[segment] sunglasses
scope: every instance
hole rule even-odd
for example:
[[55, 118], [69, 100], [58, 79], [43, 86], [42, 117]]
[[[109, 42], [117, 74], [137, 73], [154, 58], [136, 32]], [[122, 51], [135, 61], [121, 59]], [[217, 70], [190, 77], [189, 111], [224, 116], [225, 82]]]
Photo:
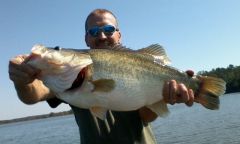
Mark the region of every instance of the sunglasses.
[[96, 26], [92, 28], [87, 31], [92, 37], [97, 37], [99, 35], [100, 31], [105, 32], [103, 33], [107, 36], [111, 36], [115, 31], [118, 31], [118, 28], [113, 27], [115, 26], [109, 25], [105, 25], [101, 27]]

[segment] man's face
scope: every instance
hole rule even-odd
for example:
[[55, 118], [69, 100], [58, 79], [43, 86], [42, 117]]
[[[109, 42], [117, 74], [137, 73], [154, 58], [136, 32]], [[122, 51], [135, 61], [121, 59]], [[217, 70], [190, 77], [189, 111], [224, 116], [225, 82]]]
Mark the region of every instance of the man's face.
[[116, 21], [114, 17], [110, 14], [108, 13], [104, 13], [106, 14], [95, 16], [97, 15], [89, 17], [88, 21], [87, 22], [87, 30], [94, 28], [100, 28], [101, 30], [94, 36], [92, 35], [88, 32], [86, 33], [85, 38], [86, 44], [92, 49], [103, 49], [107, 47], [108, 46], [113, 46], [120, 43], [120, 40], [121, 36], [120, 31], [114, 31], [114, 32], [109, 34], [109, 33], [104, 32], [103, 27], [108, 25], [113, 26], [116, 28]]

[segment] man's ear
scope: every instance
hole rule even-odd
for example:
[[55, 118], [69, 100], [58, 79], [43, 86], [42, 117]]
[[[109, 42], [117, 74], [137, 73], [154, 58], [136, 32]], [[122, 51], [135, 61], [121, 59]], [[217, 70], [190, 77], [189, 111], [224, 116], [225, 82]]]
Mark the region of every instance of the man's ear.
[[86, 33], [85, 36], [85, 42], [88, 47], [89, 47], [89, 45], [88, 42], [89, 44], [88, 39], [88, 35], [87, 37], [88, 33]]
[[121, 33], [122, 32], [118, 31], [118, 35], [119, 39], [118, 43], [121, 43]]

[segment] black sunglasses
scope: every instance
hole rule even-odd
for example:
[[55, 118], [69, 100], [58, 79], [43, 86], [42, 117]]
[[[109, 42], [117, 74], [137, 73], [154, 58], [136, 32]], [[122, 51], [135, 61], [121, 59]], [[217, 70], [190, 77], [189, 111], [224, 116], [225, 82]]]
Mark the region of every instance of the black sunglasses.
[[115, 31], [118, 31], [118, 29], [111, 25], [105, 25], [101, 27], [100, 27], [97, 26], [93, 27], [87, 31], [92, 37], [97, 37], [99, 35], [100, 31], [105, 32], [103, 33], [107, 36], [111, 36]]

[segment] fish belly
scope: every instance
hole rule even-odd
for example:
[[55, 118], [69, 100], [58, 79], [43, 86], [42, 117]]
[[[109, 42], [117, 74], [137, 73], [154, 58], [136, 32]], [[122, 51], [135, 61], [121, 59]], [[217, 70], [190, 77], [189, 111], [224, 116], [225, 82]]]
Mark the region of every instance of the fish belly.
[[116, 79], [117, 83], [116, 82], [116, 87], [112, 91], [107, 93], [101, 92], [93, 92], [93, 94], [99, 103], [98, 102], [99, 106], [109, 109], [117, 111], [124, 111], [135, 110], [141, 108], [141, 107], [151, 105], [163, 99], [162, 93], [163, 83], [164, 82], [154, 80], [148, 81], [141, 81], [133, 79], [128, 79], [127, 81], [123, 81], [119, 80]]

